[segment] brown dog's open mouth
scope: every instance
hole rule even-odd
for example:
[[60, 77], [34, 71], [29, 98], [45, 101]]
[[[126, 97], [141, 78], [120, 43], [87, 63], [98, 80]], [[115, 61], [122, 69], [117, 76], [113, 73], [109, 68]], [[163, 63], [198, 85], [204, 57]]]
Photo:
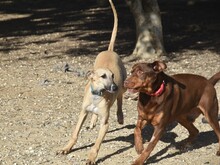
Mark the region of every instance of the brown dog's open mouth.
[[140, 92], [136, 89], [127, 89], [129, 93], [135, 93]]

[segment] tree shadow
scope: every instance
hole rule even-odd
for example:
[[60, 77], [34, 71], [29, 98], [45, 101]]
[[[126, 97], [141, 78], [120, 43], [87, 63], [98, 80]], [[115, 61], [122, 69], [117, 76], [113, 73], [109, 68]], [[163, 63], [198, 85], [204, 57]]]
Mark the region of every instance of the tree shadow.
[[[60, 42], [66, 38], [69, 38], [79, 44], [68, 49], [65, 54], [70, 56], [95, 55], [99, 52], [107, 49], [113, 25], [113, 15], [110, 6], [101, 6], [96, 3], [95, 0], [79, 1], [66, 0], [62, 1], [56, 0], [20, 0], [22, 1], [14, 0], [1, 0], [0, 5], [0, 39], [0, 51], [7, 53], [13, 50], [23, 49], [34, 42], [23, 44], [23, 38], [33, 35], [36, 36], [40, 36], [53, 33], [62, 33], [61, 37], [56, 39], [50, 38], [44, 39], [40, 42], [35, 42], [38, 46], [48, 43]], [[173, 0], [167, 1], [163, 0], [159, 0], [159, 5], [161, 10], [164, 35], [165, 48], [168, 53], [175, 52], [179, 52], [187, 50], [208, 50], [219, 53], [220, 51], [220, 24], [219, 22], [220, 16], [218, 8], [220, 2], [217, 0], [213, 0], [198, 2], [194, 5], [188, 6], [186, 0], [175, 1]], [[123, 56], [132, 54], [135, 44], [135, 23], [132, 15], [124, 1], [116, 1], [115, 5], [118, 13], [119, 21], [118, 35], [116, 40], [115, 51]]]
[[[0, 1], [0, 38], [4, 38], [0, 42], [0, 51], [6, 52], [6, 53], [12, 50], [17, 50], [22, 49], [29, 44], [22, 45], [22, 39], [30, 35], [39, 36], [54, 33], [62, 33], [62, 36], [56, 40], [52, 39], [46, 39], [41, 42], [30, 42], [30, 44], [34, 43], [40, 46], [46, 43], [54, 43], [67, 38], [72, 38], [76, 43], [79, 42], [80, 44], [69, 49], [64, 53], [70, 56], [91, 55], [95, 55], [99, 52], [107, 49], [110, 39], [113, 26], [113, 15], [110, 6], [100, 6], [96, 4], [95, 0], [79, 1], [66, 0], [62, 1], [56, 0], [50, 0], [42, 1], [44, 0], [29, 1], [25, 0], [21, 1], [13, 0], [11, 1], [5, 0]], [[131, 33], [130, 27], [134, 26], [132, 21], [126, 22], [131, 15], [128, 8], [120, 1], [116, 6], [118, 11], [121, 11], [118, 15], [120, 22], [119, 32], [117, 38], [117, 43], [123, 43], [121, 44], [116, 44], [115, 50], [123, 48], [122, 54], [126, 54], [127, 51], [131, 50], [131, 43], [133, 43], [134, 37], [130, 37], [129, 33]]]
[[198, 1], [193, 5], [188, 5], [188, 0], [175, 1], [171, 0], [169, 1], [159, 0], [161, 9], [163, 26], [165, 47], [168, 52], [180, 52], [188, 50], [209, 50], [215, 52], [220, 53], [220, 22], [217, 20], [220, 20], [220, 14], [219, 7], [220, 3], [218, 0]]

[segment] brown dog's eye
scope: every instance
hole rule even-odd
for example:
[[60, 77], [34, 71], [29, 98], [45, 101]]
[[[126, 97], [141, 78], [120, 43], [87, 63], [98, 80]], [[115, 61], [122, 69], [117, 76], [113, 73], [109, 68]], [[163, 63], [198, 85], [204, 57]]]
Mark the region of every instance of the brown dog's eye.
[[143, 74], [143, 71], [138, 71], [137, 74], [139, 75]]
[[102, 78], [105, 79], [107, 77], [106, 74], [101, 75]]

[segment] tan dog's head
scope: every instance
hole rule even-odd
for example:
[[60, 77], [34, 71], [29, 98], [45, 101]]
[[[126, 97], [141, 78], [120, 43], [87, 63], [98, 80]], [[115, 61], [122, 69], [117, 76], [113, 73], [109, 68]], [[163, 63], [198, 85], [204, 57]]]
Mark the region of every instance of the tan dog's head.
[[125, 80], [124, 85], [126, 88], [131, 89], [128, 91], [133, 92], [141, 92], [152, 93], [160, 84], [158, 83], [161, 83], [158, 76], [165, 68], [166, 70], [166, 64], [162, 62], [158, 61], [156, 61], [152, 63], [138, 63], [133, 66], [129, 77]]
[[87, 75], [91, 83], [91, 92], [96, 95], [103, 95], [101, 94], [105, 91], [112, 93], [116, 92], [118, 89], [118, 88], [114, 81], [114, 75], [109, 69], [103, 68], [98, 68], [100, 69], [93, 70], [88, 72]]

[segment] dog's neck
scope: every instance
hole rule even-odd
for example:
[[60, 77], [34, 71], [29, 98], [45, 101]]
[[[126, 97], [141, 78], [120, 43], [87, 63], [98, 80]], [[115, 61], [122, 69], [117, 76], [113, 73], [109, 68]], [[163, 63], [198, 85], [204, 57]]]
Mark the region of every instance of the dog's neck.
[[92, 95], [98, 96], [102, 96], [103, 95], [103, 91], [94, 90], [93, 86], [91, 85], [93, 84], [90, 84], [90, 88]]
[[151, 96], [159, 96], [164, 92], [165, 88], [165, 81], [163, 80], [159, 88], [158, 87], [158, 91], [157, 89], [154, 93], [145, 93]]

